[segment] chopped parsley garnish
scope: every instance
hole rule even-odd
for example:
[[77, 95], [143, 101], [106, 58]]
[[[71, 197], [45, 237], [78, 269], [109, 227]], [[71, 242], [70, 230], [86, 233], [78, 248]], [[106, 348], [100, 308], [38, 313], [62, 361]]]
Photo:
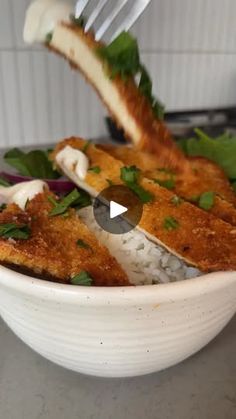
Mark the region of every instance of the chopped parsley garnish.
[[210, 191], [208, 192], [206, 192], [201, 195], [199, 200], [198, 204], [200, 208], [208, 211], [209, 210], [214, 206], [215, 198], [215, 193]]
[[122, 79], [126, 80], [133, 76], [134, 79], [139, 76], [139, 83], [138, 87], [141, 93], [147, 98], [151, 105], [155, 117], [159, 119], [163, 119], [164, 113], [164, 106], [153, 96], [152, 89], [152, 82], [147, 70], [141, 63], [137, 40], [129, 33], [124, 31], [108, 45], [97, 48], [97, 54], [107, 63], [110, 68], [109, 73], [110, 78], [115, 78], [118, 74]]
[[76, 201], [74, 202], [73, 207], [78, 210], [85, 207], [89, 206], [93, 203], [92, 202], [90, 195], [86, 192], [82, 190], [79, 190], [79, 195], [80, 195]]
[[134, 183], [138, 182], [139, 177], [141, 172], [140, 169], [133, 165], [133, 166], [126, 167], [122, 167], [121, 170], [121, 180], [122, 180], [126, 183]]
[[29, 226], [25, 224], [20, 226], [14, 223], [8, 223], [6, 224], [1, 224], [0, 227], [0, 236], [6, 238], [18, 239], [27, 240], [30, 236], [30, 230]]
[[120, 177], [121, 179], [129, 189], [130, 189], [137, 195], [141, 202], [146, 203], [150, 202], [153, 198], [153, 196], [150, 192], [145, 190], [138, 182], [140, 173], [140, 169], [139, 169], [135, 166], [131, 166], [129, 167], [122, 167]]
[[46, 35], [45, 42], [47, 45], [50, 44], [51, 41], [53, 36], [53, 32], [50, 32]]
[[177, 229], [179, 227], [179, 223], [174, 217], [170, 216], [169, 216], [165, 218], [164, 221], [163, 225], [166, 230], [171, 231]]
[[84, 271], [81, 271], [80, 273], [71, 278], [71, 284], [75, 285], [90, 286], [92, 285], [93, 280], [90, 276], [88, 272]]
[[182, 205], [180, 204], [184, 201], [180, 198], [181, 197], [175, 196], [171, 198], [171, 203], [176, 206]]
[[51, 216], [55, 216], [65, 214], [70, 207], [75, 203], [80, 196], [79, 190], [75, 189], [71, 192], [61, 200], [59, 201], [57, 201], [53, 198], [49, 196], [48, 198], [51, 203], [53, 203], [54, 207], [50, 212], [49, 215]]
[[83, 147], [81, 151], [86, 154], [87, 151], [89, 147], [92, 143], [92, 141], [90, 140], [88, 140]]
[[95, 166], [90, 168], [87, 170], [96, 174], [99, 174], [101, 172], [101, 168], [99, 166]]
[[189, 200], [190, 202], [197, 203], [199, 202], [200, 196], [198, 195], [194, 195], [190, 197]]
[[109, 186], [113, 186], [114, 184], [112, 180], [108, 179], [106, 179], [106, 183], [107, 182]]
[[11, 183], [7, 181], [4, 177], [0, 176], [0, 185], [3, 186], [11, 186]]
[[142, 203], [147, 203], [152, 201], [153, 200], [153, 196], [150, 192], [145, 190], [143, 187], [136, 183], [130, 184], [126, 183], [126, 184], [138, 197]]
[[77, 242], [77, 246], [81, 248], [87, 249], [91, 249], [91, 246], [81, 239], [78, 239]]
[[209, 210], [213, 207], [215, 200], [215, 193], [210, 191], [209, 192], [205, 192], [202, 194], [193, 196], [188, 199], [189, 201], [197, 204], [200, 208], [205, 210]]
[[0, 212], [1, 212], [7, 208], [7, 205], [4, 203], [0, 205]]
[[50, 211], [49, 216], [53, 216], [62, 215], [66, 217], [70, 214], [68, 214], [68, 210], [71, 206], [72, 207], [76, 209], [80, 209], [87, 206], [91, 205], [91, 198], [86, 192], [82, 191], [77, 190], [79, 189], [75, 189], [66, 196], [60, 200], [55, 200], [52, 196], [48, 196], [48, 200], [53, 204], [54, 208]]
[[172, 178], [163, 180], [155, 179], [154, 182], [167, 189], [171, 190], [175, 188], [175, 180], [172, 176]]
[[71, 14], [70, 17], [71, 22], [75, 25], [83, 29], [84, 29], [84, 28], [86, 24], [87, 20], [82, 14], [80, 17], [76, 18], [75, 15]]
[[27, 153], [24, 152], [17, 148], [13, 148], [7, 152], [4, 156], [5, 162], [16, 169], [17, 169], [18, 173], [24, 176], [28, 176], [41, 179], [56, 179], [60, 177], [60, 175], [57, 171], [53, 169], [52, 163], [49, 159], [47, 151], [39, 150], [33, 150]]

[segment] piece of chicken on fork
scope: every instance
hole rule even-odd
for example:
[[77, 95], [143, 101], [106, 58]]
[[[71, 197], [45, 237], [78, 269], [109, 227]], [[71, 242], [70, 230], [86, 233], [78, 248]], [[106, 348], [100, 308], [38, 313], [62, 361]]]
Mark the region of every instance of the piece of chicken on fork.
[[[135, 76], [132, 72], [125, 74], [121, 72], [114, 72], [114, 67], [104, 57], [102, 53], [104, 44], [96, 41], [92, 31], [85, 33], [81, 19], [73, 19], [69, 22], [67, 14], [59, 14], [49, 34], [45, 33], [44, 43], [50, 50], [55, 52], [67, 59], [73, 68], [80, 70], [88, 82], [93, 86], [118, 126], [124, 130], [126, 139], [131, 141], [133, 145], [139, 149], [158, 154], [163, 166], [176, 168], [182, 172], [187, 172], [190, 177], [193, 173], [186, 158], [176, 145], [168, 129], [161, 119], [155, 114], [154, 107], [158, 105], [153, 103], [153, 98], [150, 98], [151, 92], [147, 93], [146, 91], [151, 82], [145, 68], [139, 63], [138, 48], [135, 40], [128, 33], [122, 33], [118, 41], [118, 45], [125, 45], [130, 42], [134, 44], [134, 50], [126, 58], [126, 62], [132, 62], [135, 54], [135, 71], [141, 71], [142, 87], [138, 86]], [[27, 12], [24, 33], [26, 42], [42, 41], [42, 30], [46, 31], [49, 11], [43, 13], [37, 20], [34, 15], [34, 9], [31, 5]], [[37, 29], [33, 32], [33, 19], [36, 21], [41, 30]]]

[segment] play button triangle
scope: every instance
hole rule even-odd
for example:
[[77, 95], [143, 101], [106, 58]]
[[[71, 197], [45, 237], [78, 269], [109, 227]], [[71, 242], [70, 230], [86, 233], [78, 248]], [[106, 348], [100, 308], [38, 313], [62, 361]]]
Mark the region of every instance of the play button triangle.
[[116, 217], [121, 215], [128, 211], [128, 208], [121, 205], [114, 201], [110, 201], [110, 218], [113, 219]]

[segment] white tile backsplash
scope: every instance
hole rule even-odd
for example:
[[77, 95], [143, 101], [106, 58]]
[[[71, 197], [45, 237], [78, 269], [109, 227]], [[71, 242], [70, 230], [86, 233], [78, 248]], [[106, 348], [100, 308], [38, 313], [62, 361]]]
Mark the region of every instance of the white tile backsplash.
[[142, 49], [150, 51], [178, 51], [232, 53], [236, 53], [236, 27], [235, 23], [236, 13], [236, 0], [152, 0], [152, 2], [136, 25], [134, 32], [139, 37], [139, 43]]
[[[236, 105], [236, 0], [152, 0], [151, 4], [135, 27], [133, 31], [139, 39], [143, 60], [151, 72], [155, 91], [166, 105], [168, 110], [179, 110], [223, 107]], [[0, 148], [8, 145], [52, 142], [64, 137], [75, 134], [89, 137], [102, 135], [106, 133], [103, 117], [106, 112], [93, 91], [83, 80], [79, 74], [71, 70], [63, 60], [39, 47], [29, 48], [22, 42], [22, 33], [25, 10], [31, 0], [0, 0]]]
[[14, 40], [12, 28], [12, 22], [10, 10], [10, 4], [9, 0], [0, 0], [0, 48], [13, 48], [14, 46]]

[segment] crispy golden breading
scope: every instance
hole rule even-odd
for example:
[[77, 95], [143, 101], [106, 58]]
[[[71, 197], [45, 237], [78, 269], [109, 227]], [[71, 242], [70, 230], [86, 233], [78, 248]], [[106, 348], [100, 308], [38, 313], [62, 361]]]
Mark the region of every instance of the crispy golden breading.
[[[21, 267], [26, 268], [37, 274], [42, 274], [57, 281], [65, 283], [70, 283], [71, 278], [83, 271], [88, 272], [93, 280], [93, 285], [98, 286], [112, 286], [129, 285], [129, 281], [126, 274], [122, 269], [114, 257], [110, 255], [108, 250], [102, 245], [98, 241], [83, 222], [79, 218], [74, 210], [70, 208], [68, 217], [59, 216], [49, 217], [48, 214], [53, 205], [47, 199], [48, 193], [43, 194], [38, 194], [33, 200], [29, 202], [25, 211], [22, 211], [17, 205], [13, 204], [8, 205], [6, 210], [0, 213], [0, 224], [10, 223], [14, 223], [18, 225], [27, 224], [31, 230], [31, 235], [29, 239], [25, 240], [0, 238], [0, 259], [1, 263], [17, 265]], [[84, 248], [77, 245], [77, 240], [81, 240], [88, 245], [88, 248]]]
[[[80, 70], [87, 80], [94, 88], [107, 108], [118, 127], [123, 128], [127, 139], [131, 141], [138, 149], [145, 150], [157, 154], [163, 166], [179, 168], [183, 171], [191, 173], [187, 159], [174, 142], [170, 132], [164, 123], [156, 118], [151, 107], [149, 100], [141, 93], [133, 79], [125, 80], [118, 76], [114, 78], [109, 78], [109, 71], [108, 64], [102, 62], [103, 70], [97, 79], [96, 75], [101, 68], [101, 59], [96, 53], [97, 48], [103, 45], [101, 42], [96, 42], [93, 33], [89, 32], [85, 33], [82, 28], [71, 24], [62, 23], [57, 26], [53, 32], [51, 41], [47, 47], [67, 59], [73, 68]], [[114, 106], [114, 95], [119, 98], [119, 102], [123, 109], [122, 113], [118, 112], [119, 105]], [[110, 89], [112, 94], [106, 94], [103, 90], [104, 80], [108, 84], [106, 90]]]
[[[190, 179], [181, 173], [174, 173], [175, 185], [173, 189], [177, 195], [192, 202], [192, 198], [199, 196], [205, 192], [211, 191], [217, 194], [214, 205], [210, 210], [214, 215], [231, 224], [236, 226], [236, 196], [223, 170], [214, 163], [204, 158], [199, 157], [189, 159], [192, 168], [194, 172], [194, 176]], [[121, 161], [128, 166], [134, 165], [138, 167], [142, 170], [145, 177], [152, 179], [158, 179], [162, 181], [170, 179], [170, 174], [168, 172], [157, 170], [162, 168], [161, 163], [156, 155], [130, 148], [122, 146], [117, 147], [109, 145], [101, 145], [99, 147]]]
[[[175, 194], [144, 177], [140, 177], [140, 184], [143, 188], [149, 191], [153, 194], [153, 201], [144, 205], [143, 215], [139, 226], [147, 235], [151, 239], [161, 244], [175, 254], [186, 261], [204, 271], [236, 270], [236, 254], [235, 250], [236, 242], [236, 229], [229, 224], [204, 211], [188, 202], [183, 202], [177, 206], [172, 200]], [[121, 184], [120, 175], [120, 170], [124, 165], [121, 161], [114, 158], [94, 145], [90, 145], [86, 152], [92, 166], [99, 166], [102, 171], [98, 174], [88, 172], [84, 182], [84, 188], [92, 186], [97, 193], [107, 186], [106, 178], [110, 180], [115, 184]], [[82, 150], [86, 142], [81, 139], [72, 138], [61, 142], [56, 147], [53, 154], [55, 163], [57, 153], [67, 145]], [[175, 221], [176, 227], [168, 229], [168, 217]]]

